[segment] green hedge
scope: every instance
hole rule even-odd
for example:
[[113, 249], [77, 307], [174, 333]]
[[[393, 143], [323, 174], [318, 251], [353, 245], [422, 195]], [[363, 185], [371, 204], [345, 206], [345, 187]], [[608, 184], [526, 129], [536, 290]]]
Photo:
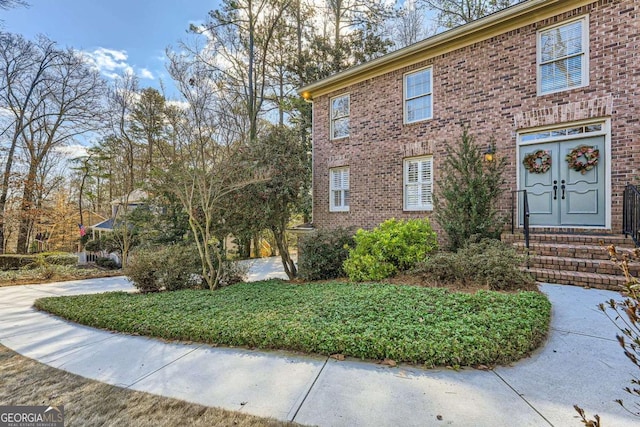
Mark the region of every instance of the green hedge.
[[0, 270], [16, 270], [30, 265], [34, 265], [36, 261], [36, 255], [4, 254], [0, 255]]
[[61, 265], [66, 265], [70, 266], [78, 264], [78, 257], [73, 254], [62, 252], [46, 252], [44, 253], [23, 255], [21, 254], [4, 254], [0, 255], [0, 270], [17, 270], [23, 268], [37, 267], [44, 264]]

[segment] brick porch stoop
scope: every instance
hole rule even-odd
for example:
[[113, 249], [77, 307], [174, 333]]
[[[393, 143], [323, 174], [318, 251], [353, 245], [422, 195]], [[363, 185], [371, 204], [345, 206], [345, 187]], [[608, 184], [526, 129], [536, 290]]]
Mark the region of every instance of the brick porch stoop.
[[[538, 282], [555, 283], [610, 290], [620, 290], [625, 283], [625, 279], [621, 269], [611, 261], [606, 247], [613, 244], [618, 252], [631, 252], [634, 247], [632, 240], [621, 235], [601, 234], [531, 233], [530, 237], [529, 260], [529, 271]], [[526, 254], [523, 233], [503, 233], [502, 240], [515, 246], [518, 252]], [[631, 274], [636, 277], [640, 277], [640, 263], [630, 261], [629, 265]]]

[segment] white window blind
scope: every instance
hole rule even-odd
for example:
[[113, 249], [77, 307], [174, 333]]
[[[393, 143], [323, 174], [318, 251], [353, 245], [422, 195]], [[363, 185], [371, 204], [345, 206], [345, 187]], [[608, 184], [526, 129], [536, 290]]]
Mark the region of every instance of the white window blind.
[[579, 87], [586, 85], [588, 77], [587, 70], [587, 47], [588, 41], [586, 29], [586, 20], [583, 19], [539, 32], [538, 60], [539, 72], [539, 93], [544, 94]]
[[404, 210], [433, 210], [433, 205], [432, 195], [433, 191], [433, 157], [409, 158], [404, 161]]
[[350, 193], [349, 186], [349, 167], [338, 168], [330, 169], [330, 211], [349, 211], [349, 206]]

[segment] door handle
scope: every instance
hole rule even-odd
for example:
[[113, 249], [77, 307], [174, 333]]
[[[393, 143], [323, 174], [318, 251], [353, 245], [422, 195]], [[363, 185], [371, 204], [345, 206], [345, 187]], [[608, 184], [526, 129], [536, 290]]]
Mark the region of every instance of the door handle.
[[562, 184], [561, 186], [562, 194], [561, 199], [564, 200], [565, 198], [565, 188], [566, 188], [565, 184], [565, 180], [562, 180], [561, 183]]
[[553, 183], [554, 184], [553, 187], [554, 196], [553, 197], [554, 200], [557, 200], [557, 191], [558, 187], [557, 184], [557, 180], [554, 180]]

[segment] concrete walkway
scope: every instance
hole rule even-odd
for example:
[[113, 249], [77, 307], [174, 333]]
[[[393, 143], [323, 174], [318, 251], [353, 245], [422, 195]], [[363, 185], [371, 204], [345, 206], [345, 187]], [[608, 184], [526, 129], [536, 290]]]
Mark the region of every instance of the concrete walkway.
[[[0, 343], [26, 356], [51, 366], [103, 382], [207, 405], [320, 426], [580, 426], [572, 404], [579, 404], [590, 414], [598, 413], [606, 426], [637, 426], [639, 422], [612, 401], [618, 398], [634, 402], [623, 390], [635, 372], [615, 340], [616, 330], [595, 305], [618, 295], [612, 292], [555, 285], [542, 285], [553, 304], [552, 332], [546, 344], [530, 357], [510, 366], [487, 371], [465, 369], [457, 372], [444, 369], [427, 370], [405, 365], [394, 368], [355, 360], [339, 361], [318, 356], [304, 356], [283, 352], [267, 352], [214, 347], [196, 344], [167, 343], [159, 340], [102, 331], [74, 324], [34, 310], [30, 307], [36, 298], [57, 295], [68, 295], [133, 289], [124, 277], [41, 285], [0, 288]], [[279, 259], [255, 261], [252, 268], [253, 279], [277, 273]]]

